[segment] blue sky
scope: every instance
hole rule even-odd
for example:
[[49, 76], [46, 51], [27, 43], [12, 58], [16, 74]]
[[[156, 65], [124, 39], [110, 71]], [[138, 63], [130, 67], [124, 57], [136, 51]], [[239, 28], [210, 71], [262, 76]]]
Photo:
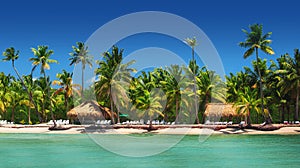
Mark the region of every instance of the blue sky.
[[[59, 64], [51, 66], [51, 70], [46, 72], [51, 75], [51, 80], [55, 79], [55, 74], [61, 72], [63, 68], [69, 71], [73, 71], [73, 67], [69, 66], [68, 58], [74, 44], [78, 41], [86, 41], [93, 32], [106, 23], [120, 16], [134, 12], [147, 11], [160, 11], [172, 13], [188, 19], [202, 29], [210, 39], [216, 48], [222, 60], [226, 74], [242, 70], [244, 66], [251, 66], [251, 62], [254, 57], [244, 60], [242, 56], [245, 49], [239, 47], [238, 42], [243, 41], [245, 37], [241, 29], [246, 28], [249, 24], [260, 23], [264, 25], [264, 32], [272, 31], [272, 46], [276, 54], [275, 56], [269, 56], [261, 53], [260, 56], [269, 60], [274, 59], [287, 52], [292, 54], [294, 48], [300, 48], [300, 35], [299, 2], [290, 0], [282, 1], [269, 1], [251, 0], [253, 1], [215, 0], [206, 1], [196, 0], [187, 1], [171, 0], [158, 0], [144, 1], [138, 0], [82, 1], [70, 0], [72, 1], [61, 1], [57, 0], [45, 1], [35, 1], [31, 0], [23, 1], [11, 0], [11, 1], [1, 1], [0, 20], [0, 51], [3, 52], [7, 48], [13, 46], [20, 51], [20, 57], [16, 64], [17, 67], [22, 74], [28, 74], [31, 69], [31, 63], [27, 60], [33, 56], [30, 48], [39, 45], [47, 45], [54, 50], [54, 54], [52, 58], [58, 60]], [[121, 43], [119, 47], [125, 49], [124, 54], [125, 56], [135, 49], [154, 45], [163, 47], [186, 54], [181, 56], [186, 58], [190, 57], [190, 51], [188, 47], [184, 47], [180, 49], [177, 47], [171, 48], [175, 41], [168, 38], [157, 37], [161, 40], [152, 40], [157, 38], [153, 36], [146, 40], [136, 40], [142, 37], [136, 35], [136, 39], [132, 38], [131, 42]], [[1, 71], [14, 74], [9, 62], [0, 62]], [[37, 70], [35, 76], [39, 76]]]

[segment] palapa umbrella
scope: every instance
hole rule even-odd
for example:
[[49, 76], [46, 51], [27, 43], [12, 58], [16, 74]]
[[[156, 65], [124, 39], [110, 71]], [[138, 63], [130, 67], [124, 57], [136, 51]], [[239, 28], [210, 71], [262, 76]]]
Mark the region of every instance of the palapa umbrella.
[[[86, 121], [92, 122], [96, 121], [100, 119], [110, 119], [111, 117], [112, 112], [111, 111], [109, 108], [101, 106], [95, 101], [86, 101], [72, 109], [68, 112], [67, 111], [67, 116], [72, 119], [76, 119], [77, 117], [82, 123], [83, 121], [88, 122]], [[116, 113], [112, 113], [115, 115], [113, 116], [116, 117]]]
[[217, 103], [209, 103], [208, 105], [207, 103], [206, 109], [204, 113], [205, 116], [214, 117], [231, 117], [238, 116], [238, 114], [236, 108], [233, 104]]

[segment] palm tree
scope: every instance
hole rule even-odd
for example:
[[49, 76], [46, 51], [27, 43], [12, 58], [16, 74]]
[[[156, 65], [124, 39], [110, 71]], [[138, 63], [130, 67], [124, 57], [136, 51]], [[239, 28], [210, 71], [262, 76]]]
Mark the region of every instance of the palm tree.
[[13, 78], [13, 82], [12, 80], [10, 87], [9, 85], [9, 95], [8, 100], [10, 105], [11, 111], [11, 122], [14, 122], [15, 120], [15, 115], [16, 107], [19, 105], [22, 88], [20, 82], [15, 80], [15, 78]]
[[86, 67], [86, 64], [88, 64], [91, 69], [92, 67], [93, 57], [90, 55], [89, 54], [88, 48], [85, 44], [81, 42], [76, 42], [77, 46], [72, 46], [73, 50], [74, 51], [70, 53], [71, 58], [68, 59], [71, 61], [70, 65], [81, 63], [82, 65], [82, 81], [81, 88], [82, 86], [81, 93], [82, 99], [84, 96], [83, 92], [84, 88], [84, 71]]
[[295, 109], [294, 120], [297, 121], [298, 121], [299, 117], [299, 104], [300, 84], [300, 54], [299, 49], [295, 49], [294, 52], [294, 59], [289, 59], [289, 55], [287, 53], [286, 55], [287, 61], [283, 63], [284, 70], [283, 68], [280, 72], [286, 76], [286, 80], [280, 80], [278, 84], [280, 86], [281, 86], [283, 92], [286, 93], [289, 91], [291, 91], [296, 90], [295, 102]]
[[[272, 41], [268, 38], [271, 36], [272, 32], [269, 32], [265, 34], [263, 34], [263, 26], [259, 24], [254, 24], [249, 26], [251, 32], [247, 32], [249, 31], [243, 29], [242, 31], [246, 34], [246, 41], [244, 42], [240, 42], [239, 44], [241, 47], [248, 48], [246, 52], [245, 52], [243, 56], [245, 59], [252, 55], [255, 52], [257, 63], [259, 60], [258, 51], [259, 49], [265, 53], [270, 55], [274, 55], [275, 54], [273, 50], [269, 45], [270, 45]], [[258, 66], [257, 68], [257, 72], [258, 70], [260, 88], [261, 106], [261, 111], [264, 112], [264, 103], [263, 105], [264, 100], [262, 78], [261, 72]], [[270, 116], [265, 116], [265, 120], [266, 124], [270, 124], [272, 123], [271, 118]]]
[[194, 55], [194, 49], [196, 45], [197, 47], [197, 42], [196, 37], [192, 37], [194, 38], [187, 38], [183, 41], [186, 43], [192, 48], [192, 60], [195, 60]]
[[182, 73], [183, 69], [178, 65], [171, 65], [170, 67], [166, 67], [166, 72], [168, 73], [164, 73], [165, 79], [160, 81], [160, 85], [161, 83], [166, 92], [167, 97], [168, 95], [168, 100], [167, 107], [171, 106], [172, 107], [175, 101], [175, 121], [176, 123], [181, 120], [180, 119], [179, 111], [180, 105], [180, 100], [182, 100], [181, 93], [181, 89], [186, 82], [185, 83], [185, 78]]
[[[1, 60], [6, 61], [10, 61], [12, 62], [12, 66], [19, 79], [22, 83], [22, 84], [26, 91], [28, 95], [30, 101], [34, 104], [35, 110], [36, 113], [41, 123], [41, 118], [38, 111], [37, 107], [33, 100], [32, 95], [32, 94], [28, 88], [25, 84], [23, 79], [19, 73], [16, 67], [15, 66], [15, 62], [19, 57], [19, 50], [16, 51], [13, 47], [9, 47], [11, 48], [7, 48], [4, 53], [3, 51], [3, 56], [5, 56], [5, 58]], [[32, 73], [33, 71], [36, 68], [33, 68]]]
[[75, 84], [72, 83], [72, 79], [73, 73], [70, 73], [65, 70], [64, 69], [62, 73], [59, 73], [55, 76], [60, 80], [55, 80], [51, 83], [54, 85], [58, 85], [62, 87], [55, 92], [55, 95], [60, 94], [58, 93], [64, 92], [64, 103], [66, 111], [66, 112], [69, 111], [69, 98], [73, 95], [73, 91], [75, 91], [80, 95], [79, 91], [78, 93], [76, 87], [79, 87], [79, 85]]
[[195, 79], [197, 75], [195, 74], [197, 73], [196, 68], [197, 66], [196, 61], [194, 55], [195, 52], [194, 51], [195, 46], [197, 46], [197, 41], [195, 37], [191, 38], [186, 38], [185, 41], [192, 49], [192, 60], [190, 62], [189, 66], [191, 70], [193, 75], [194, 89], [193, 88], [194, 94], [195, 113], [196, 119], [196, 123], [198, 124], [200, 123], [198, 115], [198, 108], [199, 104], [197, 96], [196, 81], [196, 79]]
[[[213, 71], [210, 71], [205, 68], [207, 67], [203, 67], [200, 72], [198, 76], [196, 77], [196, 81], [198, 86], [198, 90], [197, 93], [202, 101], [202, 107], [203, 113], [205, 109], [206, 105], [212, 101], [215, 102], [225, 102], [226, 96], [226, 90], [225, 83], [220, 79], [222, 78]], [[204, 122], [204, 113], [202, 114], [202, 122]]]
[[[113, 45], [111, 53], [107, 52], [103, 53], [103, 59], [105, 59], [101, 61], [97, 61], [97, 64], [99, 64], [99, 68], [96, 69], [95, 72], [98, 77], [99, 80], [95, 83], [95, 91], [98, 97], [100, 96], [100, 97], [104, 99], [108, 99], [110, 104], [110, 108], [113, 113], [114, 110], [114, 104], [113, 100], [117, 98], [117, 96], [125, 96], [126, 87], [129, 86], [129, 83], [131, 79], [130, 73], [137, 71], [134, 69], [128, 67], [131, 65], [135, 62], [134, 60], [127, 63], [122, 64], [121, 62], [123, 58], [123, 49], [119, 50], [118, 47], [114, 46]], [[119, 110], [118, 112], [117, 119], [118, 124], [120, 121], [119, 114]], [[113, 115], [111, 115], [112, 117], [112, 123], [115, 123]], [[114, 93], [118, 92], [117, 93], [119, 94], [112, 94]]]
[[135, 87], [131, 90], [131, 94], [134, 99], [133, 102], [134, 105], [133, 110], [134, 112], [135, 110], [139, 117], [144, 116], [148, 117], [149, 121], [150, 121], [149, 126], [149, 130], [153, 129], [152, 128], [152, 120], [154, 119], [154, 115], [158, 114], [159, 115], [163, 117], [165, 116], [162, 112], [166, 98], [160, 90], [155, 90], [159, 84], [156, 80], [157, 80], [154, 75], [154, 72], [149, 72], [147, 73], [143, 71], [141, 75], [136, 78], [135, 83]]
[[226, 76], [226, 80], [227, 90], [226, 98], [227, 102], [229, 102], [233, 103], [237, 101], [238, 97], [238, 91], [243, 90], [244, 90], [245, 87], [250, 85], [249, 83], [249, 79], [248, 74], [247, 74], [242, 71], [239, 71], [241, 72], [237, 72], [235, 75], [232, 73], [230, 73], [230, 76]]
[[246, 117], [246, 124], [247, 126], [251, 126], [251, 121], [250, 114], [254, 112], [258, 112], [259, 110], [259, 108], [258, 108], [260, 100], [258, 99], [257, 98], [257, 91], [254, 89], [251, 90], [251, 89], [249, 86], [245, 88], [244, 91], [239, 91], [238, 94], [239, 96], [238, 100], [235, 104], [238, 110], [238, 112]]
[[[35, 57], [30, 58], [30, 62], [31, 60], [33, 63], [33, 65], [40, 65], [41, 70], [40, 71], [41, 74], [43, 74], [45, 83], [46, 83], [47, 91], [47, 96], [50, 100], [50, 90], [49, 83], [48, 79], [49, 79], [46, 75], [45, 69], [49, 70], [50, 68], [50, 63], [58, 63], [56, 60], [52, 59], [50, 59], [50, 56], [55, 52], [52, 50], [48, 50], [48, 46], [39, 46], [36, 48], [32, 48], [32, 51]], [[56, 124], [55, 119], [53, 114], [51, 102], [50, 103], [50, 107], [49, 105], [52, 120], [54, 121], [54, 127], [56, 127]]]
[[3, 115], [6, 115], [7, 109], [7, 108], [9, 105], [9, 100], [8, 100], [10, 96], [9, 93], [9, 88], [12, 78], [13, 77], [8, 74], [9, 75], [5, 75], [2, 71], [0, 74], [0, 110], [1, 110]]

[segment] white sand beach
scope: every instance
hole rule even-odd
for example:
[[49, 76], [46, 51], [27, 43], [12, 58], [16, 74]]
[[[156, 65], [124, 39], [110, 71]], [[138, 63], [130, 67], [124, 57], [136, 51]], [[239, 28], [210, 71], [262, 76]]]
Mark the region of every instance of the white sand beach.
[[[148, 131], [143, 129], [127, 128], [111, 129], [113, 128], [105, 129], [106, 128], [100, 129], [85, 129], [85, 126], [77, 126], [79, 125], [74, 126], [70, 125], [71, 128], [66, 130], [48, 130], [48, 126], [46, 125], [30, 126], [26, 127], [21, 125], [17, 125], [13, 126], [0, 126], [0, 133], [31, 133], [54, 134], [81, 134], [86, 133], [109, 134], [120, 134], [147, 133]], [[154, 130], [150, 133], [159, 134], [185, 134], [189, 135], [210, 134], [300, 134], [300, 127], [283, 127], [279, 129], [272, 131], [262, 131], [251, 129], [247, 129], [227, 128], [219, 130], [193, 128], [169, 128]]]

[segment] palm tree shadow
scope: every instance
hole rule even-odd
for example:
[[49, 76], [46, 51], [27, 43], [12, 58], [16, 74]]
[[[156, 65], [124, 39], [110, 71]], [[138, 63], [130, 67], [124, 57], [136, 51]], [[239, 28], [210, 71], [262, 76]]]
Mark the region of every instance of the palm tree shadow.
[[218, 132], [222, 132], [224, 134], [241, 134], [249, 132], [244, 129], [236, 128], [233, 129], [228, 131], [229, 130], [221, 130]]
[[109, 132], [107, 131], [112, 129], [113, 128], [108, 126], [104, 127], [98, 127], [94, 126], [90, 126], [88, 127], [84, 128], [86, 129], [81, 129], [81, 133], [104, 133]]

